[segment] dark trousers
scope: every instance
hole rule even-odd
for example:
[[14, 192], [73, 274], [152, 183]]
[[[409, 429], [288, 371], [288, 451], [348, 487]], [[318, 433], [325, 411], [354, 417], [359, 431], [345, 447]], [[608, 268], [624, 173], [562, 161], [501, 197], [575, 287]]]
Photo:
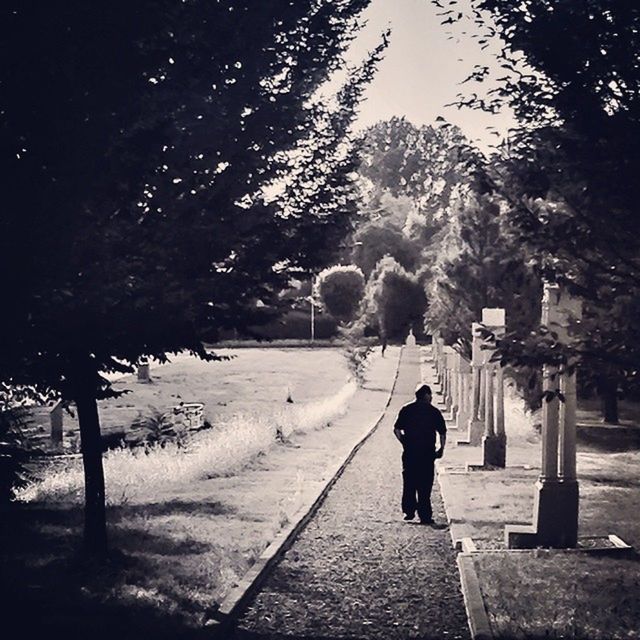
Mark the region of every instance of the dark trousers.
[[428, 521], [432, 519], [432, 510], [430, 498], [434, 479], [434, 459], [424, 454], [418, 455], [404, 451], [402, 456], [403, 470], [402, 512], [413, 517], [417, 509], [419, 519]]

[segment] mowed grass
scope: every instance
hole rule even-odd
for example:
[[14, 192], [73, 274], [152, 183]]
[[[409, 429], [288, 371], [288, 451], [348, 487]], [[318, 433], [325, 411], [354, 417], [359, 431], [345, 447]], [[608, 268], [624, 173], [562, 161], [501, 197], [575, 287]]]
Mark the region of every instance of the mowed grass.
[[565, 553], [549, 550], [536, 550], [529, 552], [506, 553], [498, 552], [474, 555], [474, 562], [481, 577], [481, 588], [487, 607], [494, 638], [504, 640], [548, 639], [597, 640], [617, 640], [639, 638], [637, 599], [640, 592], [640, 575], [637, 557], [606, 557], [581, 553]]
[[[354, 394], [339, 350], [300, 350], [256, 349], [250, 358], [208, 364], [196, 382], [189, 379], [187, 360], [154, 370], [154, 385], [131, 385], [149, 394], [160, 392], [163, 381], [171, 381], [170, 399], [180, 394], [187, 401], [219, 398], [226, 406], [214, 404], [207, 408], [215, 427], [198, 435], [187, 453], [170, 447], [150, 453], [110, 452], [105, 463], [110, 504], [107, 513], [113, 558], [107, 567], [96, 567], [77, 556], [82, 527], [80, 468], [74, 468], [76, 489], [69, 492], [69, 477], [60, 491], [38, 489], [31, 503], [19, 505], [6, 530], [7, 541], [3, 548], [3, 578], [11, 587], [7, 608], [20, 623], [24, 637], [39, 637], [45, 632], [52, 637], [134, 638], [145, 637], [164, 638], [195, 637], [231, 588], [235, 586], [298, 507], [305, 491], [322, 483], [336, 456], [343, 455], [365, 423], [349, 429], [334, 426], [335, 420], [350, 403], [378, 412], [384, 406], [397, 361], [397, 349], [390, 348], [385, 359], [374, 359], [370, 389]], [[224, 397], [212, 392], [207, 385], [225, 388]], [[295, 403], [285, 403], [288, 385]], [[276, 424], [284, 437], [274, 439]]]
[[[199, 402], [204, 404], [204, 418], [212, 424], [237, 413], [252, 413], [271, 412], [275, 404], [285, 401], [289, 393], [295, 403], [306, 403], [332, 395], [344, 385], [348, 372], [340, 348], [300, 348], [253, 347], [233, 349], [215, 349], [214, 353], [232, 359], [215, 362], [206, 362], [187, 354], [172, 355], [169, 364], [150, 363], [151, 382], [139, 382], [135, 375], [111, 376], [114, 390], [124, 393], [120, 397], [99, 401], [99, 413], [103, 432], [123, 431], [137, 415], [149, 416], [154, 408], [160, 411], [170, 410], [181, 403]], [[65, 435], [69, 440], [77, 437], [78, 425], [75, 415], [64, 415]]]

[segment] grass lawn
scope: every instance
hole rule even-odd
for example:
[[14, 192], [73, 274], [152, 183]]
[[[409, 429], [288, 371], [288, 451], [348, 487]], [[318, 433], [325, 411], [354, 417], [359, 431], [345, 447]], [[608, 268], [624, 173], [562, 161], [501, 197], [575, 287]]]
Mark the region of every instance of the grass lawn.
[[[103, 433], [125, 431], [137, 415], [149, 416], [154, 408], [164, 412], [181, 403], [199, 402], [204, 404], [204, 418], [212, 424], [236, 413], [271, 411], [275, 402], [285, 401], [289, 392], [294, 402], [306, 403], [335, 393], [345, 382], [348, 372], [340, 348], [295, 348], [251, 347], [234, 349], [224, 348], [214, 350], [220, 356], [233, 356], [230, 361], [206, 362], [187, 354], [172, 355], [170, 364], [150, 364], [151, 382], [139, 382], [134, 375], [112, 376], [114, 390], [127, 392], [119, 397], [98, 402]], [[78, 426], [76, 417], [65, 412], [64, 419], [65, 440], [70, 443], [78, 439]]]
[[[108, 510], [109, 532], [114, 555], [111, 565], [99, 569], [81, 560], [76, 551], [81, 534], [82, 515], [79, 497], [57, 495], [55, 500], [41, 500], [18, 506], [3, 530], [6, 539], [2, 547], [3, 602], [21, 626], [23, 638], [46, 634], [55, 637], [163, 638], [196, 637], [225, 595], [247, 571], [258, 556], [313, 491], [320, 487], [338, 460], [343, 459], [367, 426], [371, 426], [384, 406], [393, 381], [399, 348], [389, 348], [386, 358], [374, 357], [365, 387], [348, 398], [348, 412], [342, 417], [338, 412], [327, 427], [325, 422], [306, 432], [293, 432], [287, 440], [274, 442], [239, 469], [190, 480], [147, 482], [121, 499], [116, 496]], [[335, 398], [343, 389], [347, 371], [338, 350], [291, 350], [261, 349], [252, 351], [252, 357], [208, 365], [199, 375], [188, 374], [194, 363], [186, 359], [152, 370], [156, 383], [140, 387], [144, 401], [167, 398], [167, 394], [154, 395], [167, 383], [170, 398], [180, 394], [186, 400], [206, 400], [215, 422], [257, 407], [261, 415], [276, 415], [282, 409], [289, 384], [295, 404], [288, 407], [321, 406], [322, 398]]]
[[[505, 395], [505, 424], [507, 436], [507, 470], [465, 472], [465, 463], [480, 464], [482, 459], [481, 447], [451, 446], [440, 464], [438, 476], [454, 538], [471, 537], [480, 552], [472, 554], [493, 632], [500, 638], [579, 638], [587, 640], [622, 638], [640, 638], [640, 559], [632, 554], [628, 557], [597, 556], [590, 552], [534, 551], [507, 551], [504, 546], [504, 525], [508, 523], [531, 524], [535, 482], [540, 472], [541, 438], [534, 425], [541, 421], [538, 415], [528, 413], [512, 388]], [[640, 450], [632, 447], [622, 451], [615, 441], [608, 447], [578, 442], [577, 467], [580, 492], [579, 537], [604, 537], [613, 533], [640, 550]], [[594, 418], [593, 407], [582, 407], [581, 418]], [[453, 431], [449, 439], [454, 443], [457, 437]]]
[[576, 553], [535, 550], [530, 552], [494, 553], [475, 554], [474, 561], [495, 638], [507, 640], [525, 639], [620, 640], [640, 637], [637, 605], [640, 592], [640, 563], [636, 557], [607, 557]]

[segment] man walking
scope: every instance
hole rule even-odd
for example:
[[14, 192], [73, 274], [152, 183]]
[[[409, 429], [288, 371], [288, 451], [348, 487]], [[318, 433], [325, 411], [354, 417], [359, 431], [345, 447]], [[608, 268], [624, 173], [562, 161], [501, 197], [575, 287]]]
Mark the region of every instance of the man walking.
[[[421, 524], [433, 524], [430, 498], [434, 477], [434, 460], [443, 456], [446, 439], [446, 423], [440, 411], [431, 404], [432, 394], [429, 385], [420, 383], [416, 388], [415, 393], [416, 400], [403, 406], [400, 411], [394, 426], [394, 434], [403, 446], [402, 462], [403, 466], [403, 480], [402, 509], [405, 515], [405, 520], [413, 520], [417, 511]], [[439, 435], [439, 447], [436, 451], [436, 431]]]

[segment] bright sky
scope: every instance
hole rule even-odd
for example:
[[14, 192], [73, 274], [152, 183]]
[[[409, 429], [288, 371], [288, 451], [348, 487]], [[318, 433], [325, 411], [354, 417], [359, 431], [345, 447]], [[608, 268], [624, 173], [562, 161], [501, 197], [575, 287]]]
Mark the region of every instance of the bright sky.
[[[477, 63], [495, 67], [495, 59], [491, 52], [497, 48], [498, 43], [483, 51], [478, 43], [463, 33], [465, 26], [455, 26], [456, 35], [451, 39], [450, 25], [440, 24], [443, 19], [437, 15], [438, 9], [428, 0], [373, 0], [364, 16], [369, 22], [352, 47], [349, 57], [353, 64], [357, 62], [380, 41], [380, 35], [388, 26], [392, 30], [390, 44], [366, 95], [366, 99], [360, 108], [359, 129], [395, 115], [404, 116], [415, 125], [432, 124], [439, 115], [460, 127], [466, 135], [484, 149], [498, 141], [499, 137], [491, 134], [488, 127], [492, 127], [504, 136], [513, 122], [510, 114], [492, 115], [466, 108], [461, 110], [444, 106], [455, 100], [457, 94], [470, 85], [460, 85]], [[468, 31], [473, 31], [473, 25], [468, 22]]]

